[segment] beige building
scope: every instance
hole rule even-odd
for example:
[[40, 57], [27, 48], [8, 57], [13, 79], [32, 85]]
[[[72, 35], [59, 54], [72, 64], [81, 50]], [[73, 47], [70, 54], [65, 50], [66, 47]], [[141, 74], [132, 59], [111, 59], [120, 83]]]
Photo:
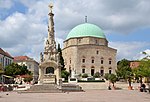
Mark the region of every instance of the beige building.
[[26, 68], [33, 73], [33, 78], [34, 82], [38, 82], [39, 68], [39, 66], [38, 61], [37, 63], [34, 59], [27, 56], [17, 56], [15, 57], [14, 58], [14, 62], [20, 65], [24, 65], [28, 67]]
[[116, 61], [116, 54], [117, 50], [113, 48], [108, 47], [108, 42], [102, 30], [97, 26], [93, 24], [87, 23], [83, 23], [85, 24], [81, 24], [73, 28], [68, 35], [65, 41], [64, 42], [64, 47], [62, 51], [63, 56], [65, 63], [65, 67], [68, 72], [75, 71], [76, 76], [77, 75], [86, 73], [90, 76], [92, 76], [97, 72], [99, 72], [101, 75], [102, 76], [106, 73], [115, 73], [115, 70], [117, 66]]
[[15, 59], [7, 52], [5, 52], [1, 47], [0, 49], [0, 62], [3, 68], [4, 68], [8, 65], [12, 63], [13, 63], [13, 59]]

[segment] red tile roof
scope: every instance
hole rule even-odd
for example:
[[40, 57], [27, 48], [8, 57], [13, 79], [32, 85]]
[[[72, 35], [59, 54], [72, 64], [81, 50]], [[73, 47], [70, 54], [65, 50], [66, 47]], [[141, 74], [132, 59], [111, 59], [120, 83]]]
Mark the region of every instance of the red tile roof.
[[14, 61], [24, 61], [30, 59], [32, 59], [27, 56], [16, 56], [15, 58], [14, 56]]
[[8, 57], [13, 58], [8, 52], [5, 52], [1, 47], [0, 49], [0, 54], [4, 55]]

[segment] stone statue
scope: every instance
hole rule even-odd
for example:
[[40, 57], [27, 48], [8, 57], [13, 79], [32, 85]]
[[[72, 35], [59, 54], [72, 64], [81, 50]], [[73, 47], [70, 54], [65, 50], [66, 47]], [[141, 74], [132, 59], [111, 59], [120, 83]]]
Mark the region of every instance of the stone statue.
[[71, 73], [71, 78], [75, 78], [75, 70], [73, 69]]
[[43, 61], [43, 55], [41, 51], [40, 55], [40, 59], [42, 63]]

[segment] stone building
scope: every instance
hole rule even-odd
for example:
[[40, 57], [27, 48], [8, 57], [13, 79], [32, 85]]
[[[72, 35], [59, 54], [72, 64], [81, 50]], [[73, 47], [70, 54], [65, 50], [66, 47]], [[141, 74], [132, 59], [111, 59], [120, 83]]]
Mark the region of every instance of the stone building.
[[14, 62], [20, 65], [24, 65], [28, 67], [26, 68], [33, 73], [33, 78], [34, 82], [38, 82], [39, 68], [39, 63], [34, 60], [34, 59], [27, 56], [15, 56], [14, 58]]
[[5, 52], [1, 47], [0, 50], [0, 62], [2, 65], [4, 69], [7, 65], [8, 65], [12, 63], [13, 63], [13, 59], [15, 59], [7, 52]]
[[103, 31], [97, 26], [93, 24], [87, 23], [82, 24], [78, 25], [71, 30], [68, 35], [65, 41], [64, 42], [64, 47], [62, 51], [63, 56], [66, 70], [71, 73], [74, 70], [76, 75], [87, 73], [89, 76], [93, 76], [96, 72], [99, 72], [101, 75], [102, 76], [106, 73], [115, 73], [115, 70], [117, 66], [116, 61], [116, 54], [117, 50], [108, 46], [108, 42], [105, 36]]

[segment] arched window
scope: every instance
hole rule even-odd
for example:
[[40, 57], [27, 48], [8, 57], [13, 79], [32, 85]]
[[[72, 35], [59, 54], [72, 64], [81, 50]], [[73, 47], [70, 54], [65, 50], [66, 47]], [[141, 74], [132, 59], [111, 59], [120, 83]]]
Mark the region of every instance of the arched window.
[[109, 70], [109, 74], [113, 73], [112, 72], [112, 68], [110, 66]]
[[71, 57], [70, 59], [70, 65], [71, 63]]
[[100, 73], [102, 77], [104, 74], [104, 70], [103, 65], [100, 69]]
[[92, 55], [91, 59], [91, 63], [94, 63], [94, 57]]
[[83, 67], [82, 72], [83, 73], [85, 73], [85, 69]]
[[52, 67], [47, 67], [46, 70], [46, 74], [54, 74], [54, 68]]
[[97, 49], [96, 54], [99, 54], [99, 51]]
[[82, 63], [85, 63], [85, 59], [82, 59]]
[[109, 58], [109, 64], [112, 64], [112, 60], [113, 59]]
[[95, 69], [94, 68], [96, 67], [92, 66], [91, 67], [91, 76], [93, 76], [95, 72]]
[[105, 63], [104, 62], [104, 58], [102, 56], [101, 58], [101, 64]]
[[69, 72], [71, 76], [71, 70], [72, 72], [71, 67], [71, 66], [69, 66]]

